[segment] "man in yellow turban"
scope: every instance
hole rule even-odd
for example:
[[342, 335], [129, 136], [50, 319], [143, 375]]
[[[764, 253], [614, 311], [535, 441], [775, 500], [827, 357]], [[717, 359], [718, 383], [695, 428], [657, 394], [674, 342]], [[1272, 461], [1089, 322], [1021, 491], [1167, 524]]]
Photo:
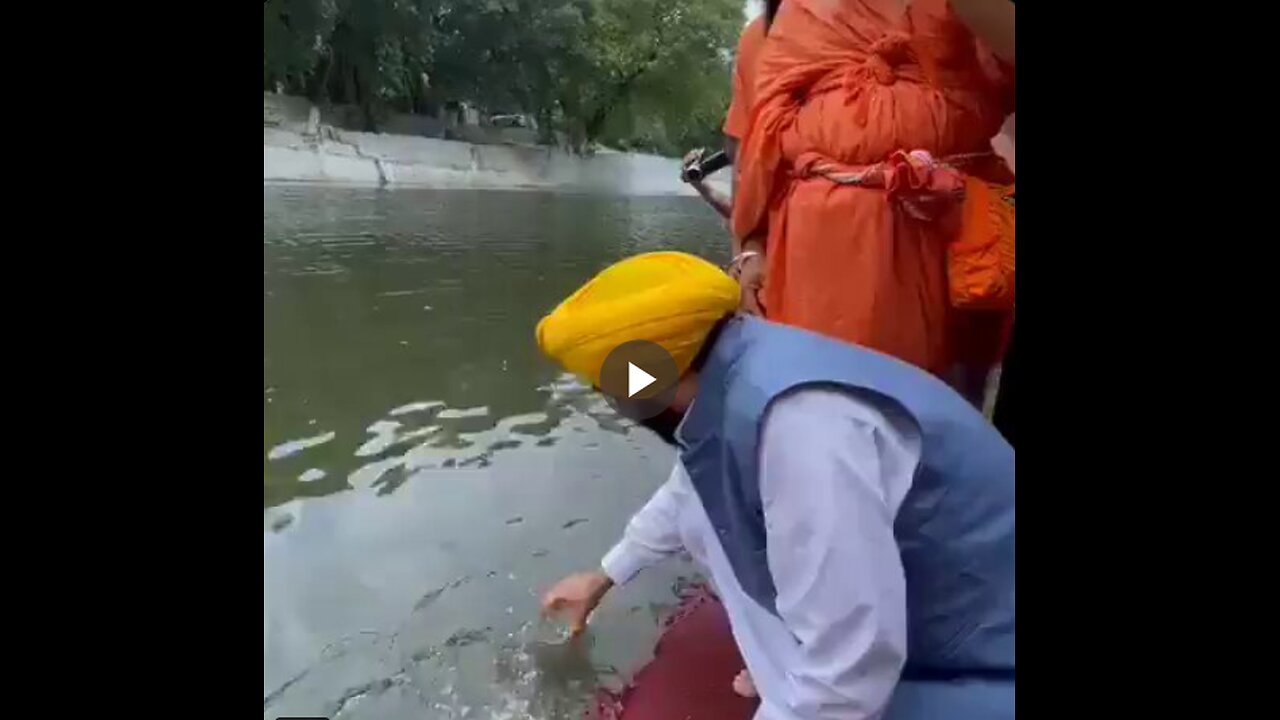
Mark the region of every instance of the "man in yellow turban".
[[[685, 375], [714, 329], [736, 310], [740, 294], [738, 284], [713, 264], [691, 255], [675, 252], [646, 253], [607, 268], [564, 301], [537, 325], [536, 335], [541, 350], [564, 367], [600, 390], [605, 360], [614, 349], [629, 342], [644, 341], [656, 344], [670, 356], [679, 375]], [[661, 408], [655, 416], [641, 408], [623, 407], [619, 409], [671, 441], [679, 416], [673, 409]], [[682, 383], [688, 392], [690, 383]]]
[[710, 263], [686, 254], [666, 252], [630, 257], [601, 272], [538, 323], [537, 339], [544, 353], [601, 388], [614, 348], [638, 341], [652, 342], [669, 352], [679, 378], [656, 407], [614, 396], [615, 406], [656, 431], [680, 450], [672, 475], [630, 522], [620, 542], [604, 556], [600, 569], [564, 578], [543, 597], [546, 611], [566, 613], [577, 632], [612, 585], [624, 583], [645, 567], [685, 549], [704, 567], [718, 589], [747, 669], [734, 680], [734, 689], [761, 697], [757, 720], [839, 718], [1013, 718], [1014, 654], [1014, 451], [967, 400], [923, 370], [877, 352], [735, 312], [738, 284]]

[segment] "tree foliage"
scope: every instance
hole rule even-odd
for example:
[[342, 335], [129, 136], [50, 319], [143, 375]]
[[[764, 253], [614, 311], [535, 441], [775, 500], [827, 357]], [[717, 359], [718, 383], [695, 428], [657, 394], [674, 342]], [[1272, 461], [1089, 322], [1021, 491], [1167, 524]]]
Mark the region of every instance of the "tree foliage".
[[562, 131], [576, 150], [595, 142], [675, 154], [692, 145], [713, 142], [728, 102], [730, 57], [743, 21], [740, 0], [267, 0], [264, 6], [264, 89], [307, 95], [313, 101], [358, 104], [372, 129], [386, 111], [432, 112], [447, 102], [466, 101], [488, 112], [526, 113], [537, 118], [542, 129]]

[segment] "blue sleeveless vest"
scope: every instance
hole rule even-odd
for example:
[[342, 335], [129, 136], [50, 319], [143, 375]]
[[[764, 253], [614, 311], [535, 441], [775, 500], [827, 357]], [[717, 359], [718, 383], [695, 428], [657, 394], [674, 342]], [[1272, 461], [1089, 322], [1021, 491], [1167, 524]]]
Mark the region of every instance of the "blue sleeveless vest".
[[[700, 375], [698, 395], [680, 429], [681, 458], [741, 585], [748, 595], [775, 615], [776, 590], [766, 562], [766, 537], [757, 472], [760, 427], [770, 402], [789, 391], [810, 385], [843, 388], [875, 401], [880, 407], [910, 416], [921, 430], [921, 462], [893, 526], [905, 572], [907, 596], [908, 654], [895, 704], [929, 704], [940, 680], [1006, 680], [1010, 717], [1014, 654], [1014, 450], [975, 408], [933, 375], [888, 356], [802, 330], [748, 317], [737, 317], [726, 323]], [[899, 697], [905, 688], [931, 686], [921, 698]], [[980, 705], [993, 702], [986, 692], [966, 696]], [[1003, 689], [996, 704], [1006, 705]]]

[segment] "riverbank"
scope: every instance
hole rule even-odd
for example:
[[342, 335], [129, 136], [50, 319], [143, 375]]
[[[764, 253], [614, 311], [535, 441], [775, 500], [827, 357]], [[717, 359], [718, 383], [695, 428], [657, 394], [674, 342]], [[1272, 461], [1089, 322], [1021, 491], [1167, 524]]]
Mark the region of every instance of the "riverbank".
[[[317, 183], [335, 185], [436, 188], [538, 189], [648, 196], [678, 195], [693, 196], [697, 193], [679, 180], [679, 160], [644, 154], [603, 151], [588, 157], [575, 155], [558, 148], [533, 144], [534, 133], [526, 128], [497, 128], [472, 124], [461, 125], [426, 116], [399, 114], [386, 118], [387, 134], [353, 131], [360, 121], [358, 109], [345, 106], [317, 106], [303, 98], [264, 92], [264, 183]], [[723, 172], [711, 182], [720, 192], [730, 193], [729, 176]], [[447, 131], [462, 139], [444, 139]]]
[[[512, 145], [485, 145], [424, 137], [356, 132], [320, 125], [314, 134], [276, 127], [264, 127], [264, 182], [300, 182], [366, 186], [505, 189], [545, 189], [637, 195], [697, 195], [679, 180], [679, 160], [643, 154], [604, 152], [583, 158], [552, 147]], [[727, 179], [716, 178], [715, 185], [721, 192], [729, 192]]]

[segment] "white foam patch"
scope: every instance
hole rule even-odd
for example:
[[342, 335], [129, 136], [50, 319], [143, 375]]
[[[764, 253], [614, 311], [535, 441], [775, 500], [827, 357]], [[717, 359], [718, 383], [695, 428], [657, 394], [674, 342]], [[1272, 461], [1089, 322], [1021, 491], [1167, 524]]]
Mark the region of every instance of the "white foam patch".
[[418, 412], [425, 412], [437, 408], [445, 407], [445, 403], [440, 401], [421, 401], [410, 403], [396, 408], [388, 412], [390, 416], [396, 417]]
[[356, 457], [368, 457], [380, 454], [397, 441], [396, 430], [401, 427], [401, 423], [394, 421], [381, 420], [370, 425], [366, 430], [375, 436], [362, 444], [355, 452]]
[[327, 473], [323, 470], [316, 468], [311, 468], [302, 473], [298, 478], [298, 481], [304, 483], [317, 481], [326, 477]]
[[335, 432], [331, 431], [320, 435], [288, 441], [272, 448], [268, 454], [268, 459], [273, 461], [289, 457], [309, 448], [332, 441], [336, 436]]
[[490, 414], [490, 410], [488, 406], [478, 406], [469, 408], [452, 408], [441, 411], [437, 416], [440, 419], [461, 419], [481, 417], [485, 417]]

